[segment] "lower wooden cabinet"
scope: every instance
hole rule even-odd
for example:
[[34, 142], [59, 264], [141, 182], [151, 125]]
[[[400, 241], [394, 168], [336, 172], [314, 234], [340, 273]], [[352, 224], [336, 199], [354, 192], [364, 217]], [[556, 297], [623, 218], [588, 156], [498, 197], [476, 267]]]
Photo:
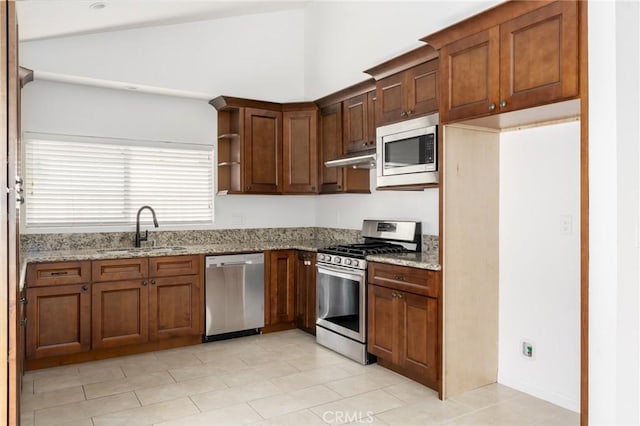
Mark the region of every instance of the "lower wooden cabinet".
[[307, 332], [315, 335], [316, 311], [316, 272], [315, 268], [316, 260], [316, 252], [299, 251], [297, 255], [296, 270], [296, 285], [295, 292], [296, 296], [295, 315], [295, 322], [297, 327]]
[[149, 337], [149, 327], [148, 316], [149, 302], [148, 279], [121, 281], [98, 283], [92, 285], [92, 349], [108, 348], [128, 345], [146, 343]]
[[59, 285], [44, 287], [27, 288], [27, 323], [26, 354], [27, 358], [40, 358], [52, 356], [73, 354], [91, 350], [91, 295], [89, 289], [89, 284], [75, 284], [71, 285]]
[[297, 250], [275, 250], [265, 252], [265, 326], [280, 326], [284, 328], [293, 328], [295, 317], [295, 278]]
[[200, 294], [200, 277], [196, 275], [157, 278], [151, 278], [149, 285], [149, 331], [151, 340], [201, 334], [201, 317], [200, 313], [203, 309]]
[[[368, 288], [368, 351], [378, 357], [378, 363], [407, 376], [434, 389], [439, 390], [440, 367], [439, 362], [440, 347], [438, 321], [438, 299], [397, 289], [392, 286], [387, 287], [369, 283]], [[398, 271], [398, 276], [408, 276], [413, 268], [395, 267]]]

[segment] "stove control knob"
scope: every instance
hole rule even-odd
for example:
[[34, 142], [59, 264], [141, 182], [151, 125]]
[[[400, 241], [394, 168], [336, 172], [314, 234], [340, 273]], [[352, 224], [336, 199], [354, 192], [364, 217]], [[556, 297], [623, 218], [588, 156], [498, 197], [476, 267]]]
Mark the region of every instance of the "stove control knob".
[[351, 262], [352, 266], [357, 267], [359, 266], [359, 262], [358, 260], [354, 260]]
[[335, 257], [334, 263], [339, 264], [341, 263], [342, 259], [339, 257]]
[[327, 255], [325, 260], [328, 262], [331, 262], [332, 261], [332, 257], [329, 255]]
[[318, 254], [318, 260], [323, 261], [325, 259], [325, 255], [323, 254]]
[[353, 262], [349, 259], [345, 259], [344, 264], [347, 265], [351, 265], [352, 263]]

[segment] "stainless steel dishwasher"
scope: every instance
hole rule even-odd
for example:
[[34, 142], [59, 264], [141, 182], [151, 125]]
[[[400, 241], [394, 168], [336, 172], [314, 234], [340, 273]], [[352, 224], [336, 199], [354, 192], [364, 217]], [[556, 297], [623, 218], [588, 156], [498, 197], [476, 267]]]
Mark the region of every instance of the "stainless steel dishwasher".
[[264, 325], [264, 253], [251, 253], [234, 255], [212, 256], [206, 256], [205, 287], [206, 313], [204, 342], [258, 333]]

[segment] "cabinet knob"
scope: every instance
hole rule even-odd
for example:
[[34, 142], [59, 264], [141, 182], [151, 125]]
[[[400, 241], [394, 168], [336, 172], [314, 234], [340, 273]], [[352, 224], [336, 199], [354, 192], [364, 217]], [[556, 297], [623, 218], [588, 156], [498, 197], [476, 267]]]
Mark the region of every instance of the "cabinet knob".
[[404, 298], [402, 297], [404, 296], [400, 293], [396, 294], [396, 297], [400, 299]]
[[409, 110], [406, 112], [407, 116], [413, 114], [414, 112], [413, 110]]
[[401, 117], [403, 117], [407, 115], [407, 112], [406, 111], [402, 111], [400, 114]]
[[142, 283], [142, 286], [146, 286], [148, 285], [148, 281], [146, 280], [145, 279]]
[[405, 281], [405, 279], [404, 275], [396, 275], [393, 277], [397, 280], [401, 281]]
[[490, 112], [491, 111], [494, 111], [496, 107], [495, 104], [496, 103], [491, 103], [488, 108]]
[[313, 186], [312, 185], [311, 190], [315, 191], [317, 189], [315, 188], [317, 187]]
[[82, 287], [82, 291], [85, 292], [86, 292], [90, 289], [89, 288], [87, 285], [83, 285]]
[[499, 103], [499, 107], [501, 108], [505, 108], [507, 104], [508, 103], [504, 100], [503, 100]]
[[152, 279], [150, 282], [153, 286], [154, 285], [156, 284], [156, 281]]
[[246, 189], [247, 191], [251, 190], [251, 186], [247, 186]]
[[25, 200], [25, 197], [22, 195], [18, 193], [16, 193], [16, 202], [20, 204], [24, 204]]

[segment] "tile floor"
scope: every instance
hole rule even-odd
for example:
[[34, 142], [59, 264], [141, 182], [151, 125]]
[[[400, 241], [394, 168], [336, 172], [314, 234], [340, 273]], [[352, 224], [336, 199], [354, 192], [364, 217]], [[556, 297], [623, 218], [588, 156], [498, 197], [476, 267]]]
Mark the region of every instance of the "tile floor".
[[445, 401], [438, 400], [436, 392], [376, 365], [362, 366], [315, 344], [314, 337], [297, 330], [283, 332], [242, 338], [150, 353], [27, 372], [24, 378], [24, 391], [22, 397], [22, 425], [30, 426], [176, 425], [287, 425], [304, 426], [335, 424], [408, 425], [579, 425], [579, 415], [498, 384], [488, 386]]

